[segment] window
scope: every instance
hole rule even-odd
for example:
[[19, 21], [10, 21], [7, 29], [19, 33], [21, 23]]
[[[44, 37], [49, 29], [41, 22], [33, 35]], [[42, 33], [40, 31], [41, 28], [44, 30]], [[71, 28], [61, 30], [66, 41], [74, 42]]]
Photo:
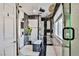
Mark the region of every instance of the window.
[[62, 4], [61, 4], [56, 12], [55, 16], [54, 17], [54, 22], [55, 26], [54, 24], [55, 30], [54, 31], [57, 36], [61, 39], [62, 39], [62, 30], [64, 25], [63, 20], [63, 9]]
[[62, 35], [63, 23], [62, 18], [60, 18], [59, 21], [59, 34], [58, 34], [61, 39], [62, 39]]
[[55, 34], [62, 39], [62, 33], [63, 25], [63, 21], [61, 20], [63, 20], [61, 16], [59, 19], [55, 24]]

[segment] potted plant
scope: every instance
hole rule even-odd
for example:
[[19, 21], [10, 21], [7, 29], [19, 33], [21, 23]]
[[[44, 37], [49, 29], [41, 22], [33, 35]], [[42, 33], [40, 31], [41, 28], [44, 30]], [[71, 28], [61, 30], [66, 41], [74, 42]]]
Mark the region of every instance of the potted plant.
[[25, 35], [31, 35], [32, 29], [29, 25], [28, 28], [26, 28], [24, 29], [25, 33]]

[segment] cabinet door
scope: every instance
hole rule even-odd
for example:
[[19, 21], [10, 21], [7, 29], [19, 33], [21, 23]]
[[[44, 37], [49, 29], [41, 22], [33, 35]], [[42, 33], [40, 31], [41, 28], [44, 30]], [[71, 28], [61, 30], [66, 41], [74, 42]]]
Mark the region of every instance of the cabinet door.
[[5, 45], [5, 55], [11, 56], [9, 55], [15, 56], [16, 54], [16, 5], [12, 3], [8, 3], [8, 5], [6, 2], [5, 7], [5, 41], [4, 39]]

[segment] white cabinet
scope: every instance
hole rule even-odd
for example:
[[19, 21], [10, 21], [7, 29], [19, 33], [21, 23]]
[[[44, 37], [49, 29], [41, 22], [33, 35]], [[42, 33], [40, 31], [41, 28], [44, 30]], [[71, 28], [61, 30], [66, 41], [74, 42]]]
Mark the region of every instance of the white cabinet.
[[7, 55], [5, 56], [9, 55], [7, 56], [14, 55], [12, 56], [16, 55], [16, 4], [10, 3], [3, 3], [5, 4], [0, 4], [0, 52], [1, 50], [0, 55]]

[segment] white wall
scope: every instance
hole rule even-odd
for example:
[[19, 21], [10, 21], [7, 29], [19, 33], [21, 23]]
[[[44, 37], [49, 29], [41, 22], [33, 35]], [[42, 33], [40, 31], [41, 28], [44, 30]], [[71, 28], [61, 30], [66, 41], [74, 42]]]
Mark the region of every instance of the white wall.
[[38, 19], [28, 19], [29, 23], [29, 25], [32, 29], [31, 38], [30, 39], [33, 43], [36, 39], [37, 40], [38, 33], [37, 35], [38, 31]]
[[[64, 18], [65, 22], [66, 23], [64, 23], [66, 28], [67, 27], [69, 26], [69, 21], [68, 23], [69, 17], [69, 5], [70, 4], [66, 3], [64, 5], [64, 12], [65, 18], [64, 16], [65, 20]], [[69, 48], [65, 47], [63, 47], [63, 53], [62, 51], [63, 54], [61, 55], [68, 56], [69, 54]], [[63, 45], [65, 46], [69, 46], [69, 41], [65, 40], [63, 40]]]
[[43, 40], [44, 30], [44, 21], [41, 21], [41, 16], [39, 16], [39, 36], [40, 40]]
[[[75, 30], [75, 38], [76, 39], [72, 40], [71, 45], [71, 55], [74, 56], [79, 56], [79, 4], [75, 3], [77, 4], [72, 3], [71, 6], [71, 18], [72, 22], [71, 20], [72, 26]], [[69, 48], [62, 47], [64, 48], [64, 54], [65, 56], [69, 55]], [[68, 17], [67, 15], [65, 21], [66, 19], [66, 26], [68, 26], [69, 22], [68, 21]], [[64, 45], [69, 46], [69, 42], [68, 41], [64, 41]], [[65, 12], [69, 11], [68, 10], [68, 7], [66, 3], [66, 8]]]
[[72, 53], [71, 54], [75, 56], [79, 56], [79, 4], [78, 3], [70, 5], [72, 6], [71, 9], [72, 22], [72, 25], [75, 30], [75, 38], [72, 42], [72, 47], [71, 45], [72, 49], [71, 47], [72, 51], [71, 49]]
[[22, 32], [24, 32], [24, 29], [21, 29], [21, 22], [25, 22], [21, 20], [24, 18], [24, 12], [23, 11], [19, 9], [19, 14], [18, 17], [19, 15], [18, 20], [18, 36], [19, 42], [18, 40], [19, 44], [19, 48], [23, 47], [24, 45], [24, 35], [22, 35]]

